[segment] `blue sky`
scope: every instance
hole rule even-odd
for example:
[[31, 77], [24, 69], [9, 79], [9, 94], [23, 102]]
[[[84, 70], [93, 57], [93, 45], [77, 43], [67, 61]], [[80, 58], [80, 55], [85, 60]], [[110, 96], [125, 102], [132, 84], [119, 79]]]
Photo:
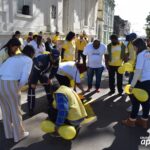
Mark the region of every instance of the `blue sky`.
[[144, 24], [145, 26], [146, 21], [147, 20], [145, 20], [150, 11], [150, 0], [115, 0], [116, 7], [115, 8], [115, 15], [119, 15], [122, 19], [127, 20], [131, 23], [131, 32], [135, 32], [139, 35], [145, 35]]

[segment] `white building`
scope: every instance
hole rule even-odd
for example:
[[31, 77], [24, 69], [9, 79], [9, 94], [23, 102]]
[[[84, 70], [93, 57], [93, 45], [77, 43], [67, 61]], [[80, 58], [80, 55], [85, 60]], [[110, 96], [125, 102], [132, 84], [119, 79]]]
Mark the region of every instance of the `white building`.
[[85, 30], [87, 34], [94, 35], [96, 35], [96, 20], [97, 14], [98, 0], [0, 0], [0, 36], [1, 34], [4, 38], [4, 35], [11, 35], [14, 31], [18, 30], [22, 32], [28, 32], [30, 31], [37, 32], [41, 31], [46, 32], [50, 32], [54, 33], [55, 31], [59, 31], [60, 33], [65, 34], [69, 31], [71, 30], [77, 33], [79, 33], [84, 30]]

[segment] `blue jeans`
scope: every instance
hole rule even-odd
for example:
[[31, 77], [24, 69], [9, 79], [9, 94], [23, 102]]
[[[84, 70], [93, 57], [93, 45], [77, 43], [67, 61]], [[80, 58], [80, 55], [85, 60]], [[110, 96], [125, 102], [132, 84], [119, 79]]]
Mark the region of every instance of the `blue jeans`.
[[104, 67], [96, 68], [91, 68], [89, 67], [87, 71], [88, 83], [88, 88], [92, 88], [93, 77], [95, 73], [96, 77], [96, 81], [95, 85], [96, 89], [99, 89], [100, 87], [102, 73], [104, 69]]

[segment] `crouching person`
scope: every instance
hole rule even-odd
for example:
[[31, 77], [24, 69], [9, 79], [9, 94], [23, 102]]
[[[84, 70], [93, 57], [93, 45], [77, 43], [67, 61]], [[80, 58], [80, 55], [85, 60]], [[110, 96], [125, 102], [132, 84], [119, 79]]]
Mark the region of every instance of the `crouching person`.
[[[55, 113], [49, 113], [49, 119], [53, 121], [55, 123], [56, 127], [56, 133], [58, 129], [58, 128], [64, 124], [68, 124], [77, 127], [79, 127], [81, 122], [87, 117], [87, 114], [83, 104], [82, 103], [76, 92], [70, 88], [62, 85], [63, 86], [59, 86], [57, 83], [54, 87], [53, 85], [54, 97], [53, 104], [55, 111]], [[51, 110], [50, 112], [52, 112]]]
[[35, 58], [34, 57], [33, 63], [33, 67], [30, 76], [29, 81], [28, 98], [27, 96], [28, 104], [28, 108], [29, 114], [31, 117], [34, 113], [35, 103], [35, 92], [36, 86], [39, 80], [42, 85], [43, 85], [47, 96], [48, 104], [50, 107], [52, 104], [52, 97], [50, 91], [51, 91], [50, 87], [51, 85], [50, 80], [53, 78], [57, 71], [59, 66], [59, 51], [55, 49], [49, 54], [47, 55], [41, 55]]

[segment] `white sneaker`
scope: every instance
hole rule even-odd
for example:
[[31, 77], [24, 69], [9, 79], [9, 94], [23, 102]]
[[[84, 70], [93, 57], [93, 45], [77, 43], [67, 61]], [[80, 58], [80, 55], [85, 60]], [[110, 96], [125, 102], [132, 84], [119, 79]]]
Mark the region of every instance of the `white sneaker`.
[[29, 136], [29, 132], [27, 130], [25, 133], [24, 131], [23, 138], [25, 138]]
[[29, 136], [29, 132], [25, 131], [27, 132], [24, 132], [22, 138], [18, 140], [19, 139], [14, 139], [14, 142], [19, 142], [19, 141], [24, 139], [25, 138]]

